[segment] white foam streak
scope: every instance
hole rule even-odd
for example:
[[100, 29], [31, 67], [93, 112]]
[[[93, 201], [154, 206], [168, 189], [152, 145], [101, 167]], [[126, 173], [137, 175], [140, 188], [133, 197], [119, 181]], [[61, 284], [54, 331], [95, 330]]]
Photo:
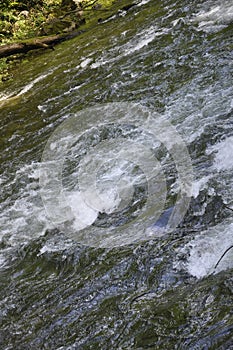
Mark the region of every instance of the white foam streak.
[[24, 87], [24, 88], [16, 95], [19, 96], [26, 93], [27, 92], [33, 88], [35, 84], [41, 81], [54, 72], [52, 71], [49, 72], [44, 74], [43, 74], [36, 78]]
[[140, 1], [137, 5], [137, 7], [140, 7], [150, 2], [152, 0], [144, 0]]
[[18, 92], [18, 93], [14, 91], [13, 93], [7, 95], [5, 94], [0, 96], [0, 103], [1, 101], [3, 102], [11, 98], [16, 98], [26, 93], [32, 89], [37, 83], [43, 80], [47, 77], [51, 75], [55, 70], [59, 68], [60, 67], [56, 67], [56, 68], [49, 70], [48, 72], [41, 75], [36, 78], [26, 85], [25, 85], [23, 89]]
[[87, 58], [83, 60], [80, 64], [80, 66], [82, 69], [87, 67], [90, 63], [90, 61], [91, 63], [93, 59], [91, 58]]

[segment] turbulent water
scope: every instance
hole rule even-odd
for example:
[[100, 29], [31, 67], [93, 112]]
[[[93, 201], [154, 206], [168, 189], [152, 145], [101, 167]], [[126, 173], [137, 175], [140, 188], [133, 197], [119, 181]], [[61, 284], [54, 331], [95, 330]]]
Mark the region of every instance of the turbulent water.
[[18, 349], [138, 349], [233, 349], [233, 276], [233, 176], [233, 40], [233, 6], [231, 0], [159, 1], [138, 1], [126, 11], [128, 2], [117, 1], [113, 16], [106, 15], [99, 24], [93, 26], [76, 38], [25, 62], [15, 74], [13, 81], [4, 83], [0, 99], [1, 112], [0, 177], [0, 273], [1, 308], [0, 349]]

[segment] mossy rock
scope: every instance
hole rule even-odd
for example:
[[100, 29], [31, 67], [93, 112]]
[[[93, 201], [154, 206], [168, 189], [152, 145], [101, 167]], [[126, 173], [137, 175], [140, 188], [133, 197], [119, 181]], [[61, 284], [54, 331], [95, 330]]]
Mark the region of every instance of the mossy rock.
[[55, 18], [46, 22], [41, 26], [39, 35], [48, 35], [59, 34], [65, 32], [71, 31], [73, 30], [77, 27], [77, 23], [71, 20], [67, 20]]

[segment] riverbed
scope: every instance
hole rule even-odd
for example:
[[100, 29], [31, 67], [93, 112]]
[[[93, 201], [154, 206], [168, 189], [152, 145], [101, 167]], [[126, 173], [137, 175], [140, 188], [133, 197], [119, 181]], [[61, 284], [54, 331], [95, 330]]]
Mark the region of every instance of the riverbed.
[[[232, 350], [233, 318], [232, 312], [233, 294], [233, 199], [233, 90], [232, 79], [233, 48], [232, 43], [233, 9], [232, 2], [227, 0], [163, 1], [147, 1], [143, 0], [94, 26], [79, 36], [37, 56], [21, 65], [11, 81], [4, 83], [1, 93], [0, 195], [0, 313], [1, 317], [0, 340], [1, 349], [52, 349], [57, 350], [86, 349], [217, 349]], [[120, 9], [129, 3], [122, 1]]]

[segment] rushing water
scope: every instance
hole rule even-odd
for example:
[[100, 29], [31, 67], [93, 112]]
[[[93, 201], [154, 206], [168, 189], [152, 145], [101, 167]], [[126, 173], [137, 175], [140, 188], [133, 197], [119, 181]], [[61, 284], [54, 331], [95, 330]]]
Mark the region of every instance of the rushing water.
[[[1, 97], [0, 194], [0, 267], [1, 289], [0, 313], [1, 317], [0, 340], [1, 349], [177, 349], [233, 349], [233, 296], [233, 247], [233, 220], [232, 216], [233, 200], [233, 78], [233, 6], [231, 0], [159, 1], [140, 1], [127, 12], [121, 11], [75, 38], [25, 63], [15, 75], [13, 82], [5, 83]], [[115, 5], [121, 8], [129, 3], [121, 1]], [[175, 209], [177, 201], [181, 197], [182, 205]], [[173, 228], [166, 229], [173, 217]], [[182, 197], [183, 189], [188, 193]]]

